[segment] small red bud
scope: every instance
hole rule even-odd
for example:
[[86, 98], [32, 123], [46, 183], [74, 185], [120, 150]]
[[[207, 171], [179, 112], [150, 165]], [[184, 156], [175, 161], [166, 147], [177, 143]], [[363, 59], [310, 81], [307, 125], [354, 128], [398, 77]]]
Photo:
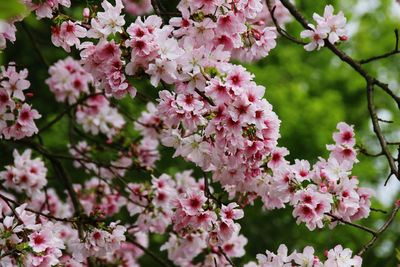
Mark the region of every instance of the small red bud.
[[347, 41], [348, 40], [348, 36], [340, 36], [340, 40], [343, 41]]
[[34, 93], [31, 92], [24, 94], [28, 97], [33, 97], [34, 95]]
[[398, 199], [395, 201], [395, 205], [398, 207], [400, 207], [400, 199]]

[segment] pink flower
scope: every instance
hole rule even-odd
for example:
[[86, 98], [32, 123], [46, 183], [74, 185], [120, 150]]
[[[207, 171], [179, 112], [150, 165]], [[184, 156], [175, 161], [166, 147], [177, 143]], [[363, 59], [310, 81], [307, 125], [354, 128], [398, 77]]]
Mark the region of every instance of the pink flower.
[[115, 0], [115, 6], [112, 6], [108, 1], [104, 0], [101, 5], [105, 12], [98, 12], [96, 17], [91, 20], [91, 24], [92, 28], [87, 33], [88, 37], [93, 38], [105, 38], [110, 35], [118, 32], [121, 33], [123, 25], [125, 24], [124, 15], [121, 15], [123, 7], [123, 3], [119, 0]]
[[2, 74], [6, 79], [2, 81], [1, 81], [0, 85], [7, 91], [9, 95], [22, 101], [24, 101], [25, 97], [23, 91], [29, 88], [30, 86], [30, 82], [26, 79], [28, 75], [28, 73], [27, 69], [25, 69], [19, 72], [17, 72], [15, 67], [10, 65], [7, 69], [3, 68], [2, 69]]
[[39, 253], [44, 251], [52, 246], [52, 235], [50, 231], [48, 230], [42, 230], [39, 232], [35, 232], [30, 235], [29, 236], [29, 245], [32, 247], [33, 251], [37, 252]]
[[268, 167], [273, 169], [276, 168], [277, 168], [286, 162], [284, 158], [286, 156], [290, 153], [289, 152], [286, 148], [282, 147], [284, 148], [276, 148], [271, 154], [271, 159], [268, 163]]
[[243, 218], [244, 214], [243, 210], [239, 208], [240, 209], [236, 209], [240, 206], [236, 203], [229, 203], [228, 206], [222, 205], [221, 211], [222, 213], [222, 218], [225, 220], [237, 220]]
[[14, 24], [12, 23], [10, 23], [0, 20], [0, 51], [5, 49], [6, 47], [6, 41], [8, 40], [12, 42], [14, 42], [16, 39], [15, 34], [17, 30]]
[[41, 116], [35, 109], [31, 109], [31, 106], [25, 103], [26, 104], [23, 104], [19, 112], [18, 116], [18, 120], [17, 120], [19, 124], [25, 127], [33, 129], [36, 134], [38, 131], [34, 122], [35, 119], [37, 119], [41, 118]]
[[317, 26], [317, 29], [314, 25], [310, 24], [308, 25], [311, 29], [310, 30], [306, 30], [302, 31], [300, 35], [301, 35], [302, 38], [307, 38], [311, 39], [311, 42], [304, 46], [305, 50], [308, 51], [312, 51], [316, 49], [318, 50], [325, 45], [324, 41], [328, 36], [329, 29], [325, 26]]
[[191, 191], [192, 192], [188, 192], [180, 202], [181, 202], [183, 209], [188, 215], [192, 216], [197, 215], [201, 211], [202, 207], [206, 200], [206, 199], [203, 192], [199, 192]]
[[341, 145], [345, 145], [351, 147], [355, 145], [354, 132], [353, 126], [351, 126], [343, 122], [339, 122], [341, 123], [338, 123], [337, 128], [339, 131], [339, 133], [337, 133], [337, 132], [333, 134], [333, 138], [337, 144]]
[[65, 21], [61, 24], [60, 29], [60, 35], [65, 43], [66, 43], [66, 45], [70, 47], [75, 45], [78, 49], [80, 45], [80, 41], [79, 38], [83, 38], [86, 37], [87, 30], [81, 26], [76, 22], [69, 21]]
[[345, 25], [346, 27], [346, 19], [344, 16], [343, 12], [341, 11], [336, 15], [333, 14], [334, 9], [332, 5], [327, 5], [326, 7], [325, 5], [324, 13], [323, 17], [315, 13], [313, 15], [314, 20], [320, 25], [325, 25], [330, 28], [329, 37], [329, 41], [333, 44], [341, 40], [347, 40]]
[[204, 105], [203, 101], [199, 100], [198, 97], [192, 94], [188, 94], [184, 95], [185, 94], [179, 94], [177, 97], [176, 102], [178, 105], [182, 107], [184, 111], [189, 112], [193, 111], [197, 111], [201, 110], [204, 106]]
[[361, 257], [357, 256], [352, 257], [352, 252], [349, 248], [343, 249], [342, 245], [337, 245], [336, 247], [328, 251], [328, 255], [327, 256], [328, 258], [324, 266], [327, 267], [334, 267], [338, 266], [345, 267], [360, 267], [362, 263], [362, 261]]
[[45, 82], [49, 86], [50, 90], [54, 93], [57, 101], [61, 102], [68, 101], [69, 104], [74, 104], [82, 94], [89, 94], [89, 85], [93, 82], [93, 78], [81, 65], [78, 61], [76, 61], [70, 57], [65, 58], [67, 59], [57, 61], [54, 65], [49, 68], [49, 72], [50, 76]]

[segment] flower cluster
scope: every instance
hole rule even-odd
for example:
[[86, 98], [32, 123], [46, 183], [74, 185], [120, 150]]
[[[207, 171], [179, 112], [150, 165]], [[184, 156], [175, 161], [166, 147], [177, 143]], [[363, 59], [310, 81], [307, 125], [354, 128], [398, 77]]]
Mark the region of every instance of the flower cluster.
[[32, 151], [28, 149], [21, 154], [20, 155], [16, 149], [13, 153], [14, 159], [14, 164], [6, 166], [6, 170], [1, 172], [0, 173], [0, 180], [4, 181], [3, 185], [7, 188], [12, 189], [19, 193], [24, 192], [27, 196], [32, 197], [36, 197], [40, 191], [47, 183], [46, 174], [47, 176], [47, 169], [45, 166], [43, 161], [39, 158], [31, 159], [31, 153]]
[[126, 240], [125, 234], [126, 228], [118, 224], [118, 222], [114, 222], [104, 229], [94, 228], [87, 232], [88, 237], [86, 239], [84, 243], [80, 242], [74, 245], [72, 257], [79, 262], [86, 262], [88, 258], [93, 256], [97, 258], [106, 260], [113, 257], [114, 252], [121, 248], [121, 244]]
[[117, 109], [110, 106], [110, 102], [102, 95], [91, 96], [84, 104], [78, 106], [76, 113], [76, 121], [81, 124], [85, 132], [89, 132], [94, 135], [101, 133], [105, 135], [110, 138], [118, 133], [125, 123], [124, 118], [118, 113]]
[[301, 37], [311, 39], [311, 42], [304, 46], [305, 50], [310, 51], [317, 49], [318, 50], [325, 45], [326, 38], [332, 45], [340, 41], [345, 41], [349, 38], [346, 36], [347, 32], [345, 28], [346, 24], [346, 19], [342, 11], [335, 15], [333, 13], [334, 9], [332, 5], [327, 5], [325, 8], [323, 17], [315, 13], [314, 13], [313, 17], [317, 25], [309, 24], [309, 30], [305, 30], [301, 32]]
[[59, 26], [53, 26], [51, 33], [52, 33], [51, 38], [53, 44], [57, 47], [62, 47], [66, 51], [71, 53], [71, 47], [76, 45], [76, 49], [80, 47], [80, 38], [86, 37], [87, 31], [84, 27], [81, 26], [79, 22], [65, 21]]
[[362, 261], [361, 257], [357, 256], [352, 256], [352, 252], [349, 248], [343, 249], [342, 245], [338, 245], [326, 252], [326, 260], [322, 261], [314, 254], [315, 252], [313, 247], [308, 246], [304, 248], [303, 252], [299, 252], [295, 251], [288, 255], [288, 250], [286, 246], [282, 244], [279, 247], [276, 254], [267, 250], [265, 254], [257, 254], [257, 263], [251, 262], [245, 265], [245, 267], [273, 267], [277, 266], [288, 267], [292, 266], [313, 267], [361, 267]]
[[95, 148], [91, 146], [90, 147], [86, 141], [82, 141], [74, 145], [69, 145], [69, 150], [70, 154], [74, 157], [74, 166], [77, 168], [83, 168], [87, 173], [95, 175], [104, 179], [111, 179], [117, 177], [123, 177], [128, 169], [132, 166], [132, 160], [129, 153], [124, 153], [120, 152], [117, 159], [104, 164], [95, 160], [95, 153], [97, 152]]
[[16, 207], [13, 215], [0, 215], [0, 232], [2, 237], [1, 242], [1, 266], [53, 266], [59, 263], [60, 258], [62, 255], [62, 249], [65, 249], [64, 243], [61, 238], [57, 235], [58, 229], [58, 225], [48, 221], [44, 221], [37, 223], [35, 214], [26, 210], [26, 204]]
[[123, 62], [121, 59], [121, 51], [118, 45], [113, 41], [109, 42], [105, 41], [101, 41], [99, 44], [95, 45], [91, 43], [86, 43], [82, 46], [86, 48], [81, 52], [81, 56], [84, 63], [85, 70], [91, 74], [94, 78], [95, 85], [96, 89], [100, 90], [104, 89], [107, 95], [111, 95], [117, 98], [121, 98], [129, 93], [133, 98], [136, 94], [136, 89], [128, 83], [128, 81], [123, 71]]
[[29, 137], [37, 133], [38, 129], [35, 124], [34, 120], [41, 118], [41, 115], [34, 109], [32, 109], [30, 105], [25, 102], [25, 95], [23, 91], [28, 89], [30, 86], [30, 82], [26, 79], [28, 75], [28, 71], [25, 69], [19, 72], [17, 71], [15, 66], [12, 63], [6, 68], [2, 65], [0, 75], [0, 138], [11, 139], [21, 139], [25, 137]]
[[[41, 266], [46, 267], [55, 266], [61, 264], [64, 266], [86, 266], [88, 257], [93, 256], [111, 262], [118, 262], [118, 260], [126, 258], [133, 262], [142, 254], [125, 243], [125, 236], [126, 228], [115, 222], [108, 225], [102, 224], [101, 228], [91, 227], [84, 241], [79, 238], [77, 230], [73, 228], [71, 224], [59, 222], [54, 223], [48, 220], [47, 216], [39, 216], [33, 212], [27, 211], [27, 204], [23, 204], [7, 214], [0, 214], [0, 233], [2, 237], [0, 250], [1, 260], [0, 262], [1, 266], [25, 266], [34, 267]], [[147, 245], [147, 237], [139, 234], [134, 237], [145, 246]], [[125, 247], [129, 248], [134, 254], [128, 256], [121, 250]]]
[[48, 84], [50, 91], [54, 93], [57, 101], [62, 102], [66, 101], [70, 104], [76, 103], [79, 97], [83, 94], [89, 94], [89, 86], [92, 81], [92, 76], [83, 69], [79, 62], [75, 60], [68, 56], [65, 60], [60, 60], [53, 65], [49, 69], [49, 73], [51, 77], [46, 80], [46, 84]]
[[111, 216], [119, 212], [122, 206], [126, 205], [126, 200], [122, 197], [120, 193], [116, 191], [111, 189], [109, 185], [106, 182], [94, 177], [89, 180], [85, 182], [83, 186], [80, 184], [74, 184], [74, 188], [78, 195], [81, 203], [87, 215], [104, 217]]
[[357, 161], [356, 156], [354, 133], [353, 127], [341, 122], [337, 127], [339, 131], [333, 134], [335, 144], [326, 146], [330, 152], [330, 156], [327, 160], [320, 158], [318, 162], [311, 168], [309, 162], [304, 160], [296, 160], [294, 164], [290, 165], [284, 158], [288, 153], [285, 148], [278, 148], [272, 152], [272, 156], [267, 165], [273, 174], [264, 174], [257, 188], [257, 193], [262, 199], [266, 208], [271, 209], [284, 207], [287, 202], [294, 207], [293, 214], [298, 223], [304, 222], [310, 230], [323, 227], [324, 223], [334, 222], [330, 226], [334, 226], [337, 219], [341, 219], [347, 221], [352, 221], [367, 217], [370, 210], [370, 199], [372, 195], [372, 190], [358, 186], [359, 180], [350, 174], [353, 166]]
[[160, 249], [168, 251], [169, 259], [179, 266], [189, 266], [194, 258], [207, 249], [211, 249], [211, 253], [206, 255], [206, 261], [213, 263], [215, 259], [222, 266], [228, 266], [229, 264], [219, 250], [220, 247], [229, 257], [240, 257], [244, 255], [244, 246], [247, 242], [246, 238], [239, 234], [240, 226], [236, 221], [243, 217], [243, 212], [236, 203], [231, 203], [226, 206], [207, 195], [212, 193], [212, 188], [208, 188], [211, 192], [205, 191], [204, 180], [195, 181], [189, 170], [181, 173], [177, 173], [174, 177], [164, 174], [157, 178], [153, 177], [151, 186], [140, 184], [129, 184], [127, 191], [129, 195], [127, 207], [131, 215], [138, 215], [136, 225], [138, 231], [147, 232], [164, 233], [171, 224], [174, 232], [170, 234], [169, 240]]

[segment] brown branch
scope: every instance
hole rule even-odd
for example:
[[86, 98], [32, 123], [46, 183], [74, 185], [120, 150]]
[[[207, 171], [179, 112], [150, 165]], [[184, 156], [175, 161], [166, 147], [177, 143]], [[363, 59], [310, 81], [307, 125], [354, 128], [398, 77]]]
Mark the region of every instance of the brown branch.
[[[25, 208], [25, 210], [36, 214], [47, 218], [53, 220], [65, 222], [75, 222], [75, 220], [66, 218], [60, 218], [47, 214], [45, 214], [39, 211], [34, 210], [29, 208]], [[10, 202], [17, 206], [22, 206], [19, 203], [7, 197], [2, 194], [0, 194], [0, 198], [1, 198], [6, 202]]]
[[215, 106], [215, 104], [212, 99], [205, 95], [205, 93], [196, 88], [195, 87], [195, 92], [199, 94], [204, 100], [212, 106]]
[[400, 145], [400, 142], [387, 142], [388, 145], [393, 145], [397, 146]]
[[50, 128], [56, 123], [60, 120], [67, 114], [71, 111], [76, 107], [84, 102], [91, 97], [94, 96], [104, 94], [102, 93], [97, 93], [93, 94], [87, 95], [75, 103], [67, 107], [63, 112], [59, 114], [52, 120], [47, 124], [40, 129], [39, 132], [40, 133]]
[[389, 216], [389, 217], [382, 227], [378, 230], [376, 235], [372, 237], [372, 238], [368, 243], [363, 246], [361, 250], [356, 254], [360, 256], [363, 254], [370, 248], [374, 245], [377, 240], [382, 234], [384, 232], [385, 232], [394, 220], [399, 210], [400, 206], [396, 204]]
[[167, 263], [164, 259], [160, 258], [157, 254], [147, 248], [143, 246], [135, 240], [132, 236], [127, 234], [126, 237], [128, 242], [129, 242], [135, 245], [136, 246], [146, 254], [152, 258], [161, 266], [167, 267], [171, 266], [171, 265]]
[[372, 57], [367, 59], [361, 60], [358, 62], [361, 64], [366, 64], [371, 62], [377, 60], [383, 59], [391, 56], [400, 53], [399, 46], [399, 33], [398, 29], [396, 29], [394, 30], [395, 36], [395, 45], [394, 49], [390, 52], [377, 56]]
[[284, 29], [280, 26], [275, 16], [276, 6], [277, 5], [273, 5], [272, 7], [272, 3], [271, 0], [267, 0], [266, 3], [271, 16], [273, 22], [275, 26], [278, 33], [282, 36], [291, 41], [301, 45], [306, 45], [306, 43], [300, 40], [299, 40], [293, 36], [292, 36]]
[[372, 208], [371, 206], [370, 210], [376, 212], [380, 212], [384, 214], [387, 214], [387, 211], [377, 208]]
[[324, 213], [327, 215], [332, 218], [333, 218], [333, 222], [336, 221], [343, 223], [365, 231], [375, 236], [377, 233], [376, 231], [368, 227], [361, 225], [346, 221], [341, 218], [338, 217], [330, 213]]
[[392, 123], [395, 121], [390, 120], [386, 120], [379, 118], [377, 119], [381, 122], [388, 123]]
[[219, 207], [221, 207], [223, 203], [216, 197], [210, 192], [209, 184], [208, 179], [208, 178], [205, 172], [203, 172], [204, 180], [204, 194], [207, 199], [208, 200], [212, 199], [213, 200], [217, 203]]
[[223, 251], [222, 247], [219, 246], [218, 249], [219, 247], [219, 251], [229, 263], [232, 267], [236, 267], [236, 266], [226, 253]]
[[384, 137], [381, 128], [379, 124], [378, 118], [375, 107], [374, 102], [373, 95], [374, 89], [373, 82], [369, 79], [367, 79], [367, 96], [368, 108], [373, 126], [373, 129], [379, 141], [382, 151], [385, 155], [391, 170], [391, 172], [395, 174], [399, 180], [400, 180], [400, 179], [397, 174], [397, 168], [393, 158], [389, 149], [387, 145], [387, 142]]

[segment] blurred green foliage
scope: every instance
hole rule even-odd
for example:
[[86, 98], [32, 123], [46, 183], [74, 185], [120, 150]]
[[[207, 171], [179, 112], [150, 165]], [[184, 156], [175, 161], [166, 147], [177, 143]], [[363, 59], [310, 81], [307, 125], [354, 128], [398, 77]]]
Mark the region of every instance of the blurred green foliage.
[[[377, 143], [371, 130], [367, 107], [364, 81], [355, 72], [326, 49], [316, 52], [308, 53], [300, 46], [280, 37], [277, 46], [266, 59], [245, 66], [254, 74], [258, 83], [266, 86], [266, 97], [271, 103], [282, 121], [280, 145], [288, 148], [291, 152], [289, 159], [301, 158], [315, 162], [319, 156], [327, 156], [325, 145], [332, 142], [332, 134], [338, 121], [345, 121], [355, 125], [358, 143], [374, 153], [378, 151]], [[281, 243], [287, 244], [290, 250], [302, 250], [303, 246], [311, 245], [317, 248], [319, 255], [323, 258], [323, 252], [339, 243], [356, 251], [372, 237], [358, 229], [347, 226], [339, 226], [332, 230], [327, 229], [310, 232], [302, 225], [297, 226], [290, 209], [262, 212], [261, 203], [257, 202], [254, 206], [245, 209], [245, 218], [241, 220], [243, 234], [248, 238], [247, 253], [242, 259], [237, 260], [238, 266], [255, 258], [256, 253], [263, 253], [266, 249], [275, 251]], [[337, 9], [342, 9], [351, 25], [357, 31], [340, 47], [357, 59], [365, 58], [392, 50], [395, 42], [393, 30], [399, 26], [400, 14], [393, 15], [394, 0], [373, 1], [353, 0], [337, 0], [333, 1], [296, 1], [298, 6], [309, 19], [313, 12], [323, 13], [323, 9], [326, 4], [333, 4]], [[14, 45], [8, 44], [8, 48], [0, 57], [0, 63], [15, 61], [17, 65], [29, 68], [30, 73], [31, 89], [35, 95], [32, 99], [33, 105], [44, 115], [39, 123], [42, 127], [65, 109], [64, 105], [57, 103], [43, 81], [48, 77], [46, 66], [42, 64], [25, 29], [18, 24], [17, 40]], [[400, 237], [400, 224], [397, 218], [393, 225], [365, 256], [364, 266], [395, 266], [399, 259]], [[60, 58], [67, 56], [65, 52], [51, 45], [50, 36], [50, 22], [45, 20], [38, 22], [32, 15], [24, 20], [41, 52], [49, 63], [53, 63]], [[359, 155], [360, 162], [356, 167], [353, 173], [359, 177], [361, 184], [374, 187], [383, 183], [387, 176], [388, 169], [376, 164], [376, 159]], [[67, 153], [68, 135], [68, 120], [64, 119], [57, 123], [55, 127], [41, 134], [44, 144], [51, 150], [58, 153]], [[365, 66], [371, 73], [397, 85], [400, 70], [399, 57], [394, 56]], [[180, 159], [173, 159], [171, 150], [162, 148], [162, 158], [157, 165], [157, 171], [173, 174], [178, 171], [194, 167]], [[377, 89], [376, 100], [377, 108], [391, 112], [397, 123], [385, 127], [385, 132], [399, 131], [398, 119], [399, 112], [389, 98]], [[133, 101], [128, 98], [122, 100], [123, 109], [133, 117], [137, 117], [145, 107], [143, 99], [136, 97]], [[153, 88], [144, 80], [134, 80], [134, 84], [142, 94], [153, 100], [157, 99], [157, 89]], [[15, 0], [0, 1], [0, 18], [20, 11]], [[372, 211], [370, 218], [358, 222], [364, 225], [376, 228], [383, 223], [385, 215]], [[11, 153], [14, 145], [0, 143], [0, 164], [5, 164], [11, 161]], [[65, 162], [75, 182], [81, 182], [88, 177], [84, 172], [74, 169], [69, 162]], [[152, 235], [151, 250], [158, 252], [160, 246], [165, 240], [164, 236]], [[149, 178], [148, 174], [132, 171], [129, 175], [131, 181], [138, 181]], [[295, 21], [287, 26], [287, 31], [297, 36], [302, 29]], [[79, 18], [84, 3], [80, 1], [73, 2], [77, 8], [68, 12]], [[145, 256], [142, 260], [143, 266], [154, 266], [151, 259]], [[52, 173], [49, 174], [50, 185], [57, 186], [57, 182]], [[132, 129], [126, 137], [133, 139], [137, 137], [137, 133]], [[372, 207], [389, 210], [375, 200]], [[163, 0], [166, 7], [173, 8], [173, 1]], [[357, 13], [357, 7], [363, 4], [366, 11]], [[370, 2], [379, 3], [376, 8], [369, 8]], [[105, 137], [94, 137], [99, 142], [104, 142]], [[76, 50], [71, 56], [78, 58]], [[131, 16], [126, 20], [134, 20]]]
[[26, 12], [26, 8], [24, 4], [23, 4], [18, 0], [7, 0], [5, 1], [0, 1], [0, 19], [9, 19], [13, 17], [17, 16]]

